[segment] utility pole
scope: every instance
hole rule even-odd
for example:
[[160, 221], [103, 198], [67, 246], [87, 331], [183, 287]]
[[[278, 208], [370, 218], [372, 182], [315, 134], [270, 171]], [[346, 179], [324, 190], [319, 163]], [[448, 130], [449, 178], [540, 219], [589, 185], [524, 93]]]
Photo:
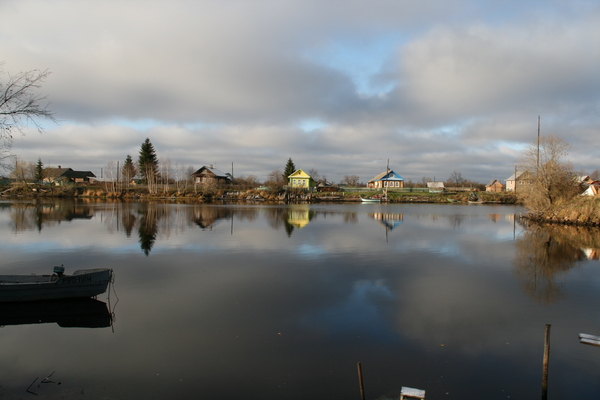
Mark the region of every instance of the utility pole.
[[540, 117], [538, 114], [538, 126], [537, 145], [537, 168], [539, 171], [539, 163], [540, 145], [540, 127], [541, 123], [540, 121]]
[[514, 191], [516, 195], [517, 192], [517, 166], [515, 165], [514, 182]]

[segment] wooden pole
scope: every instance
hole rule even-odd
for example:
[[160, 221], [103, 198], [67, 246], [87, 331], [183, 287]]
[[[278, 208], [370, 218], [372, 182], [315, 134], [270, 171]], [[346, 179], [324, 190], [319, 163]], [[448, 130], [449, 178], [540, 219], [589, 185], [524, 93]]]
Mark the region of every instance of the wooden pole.
[[362, 372], [361, 364], [359, 361], [357, 364], [358, 372], [358, 374], [360, 390], [361, 400], [365, 400], [365, 396], [363, 383]]
[[546, 323], [545, 328], [544, 354], [543, 359], [543, 367], [542, 390], [542, 400], [547, 400], [548, 388], [548, 366], [549, 362], [550, 342], [550, 331], [551, 325]]
[[516, 195], [517, 191], [517, 167], [515, 164], [514, 175], [514, 192]]
[[540, 124], [541, 124], [540, 120], [540, 116], [538, 114], [538, 152], [537, 167], [539, 170], [540, 166]]

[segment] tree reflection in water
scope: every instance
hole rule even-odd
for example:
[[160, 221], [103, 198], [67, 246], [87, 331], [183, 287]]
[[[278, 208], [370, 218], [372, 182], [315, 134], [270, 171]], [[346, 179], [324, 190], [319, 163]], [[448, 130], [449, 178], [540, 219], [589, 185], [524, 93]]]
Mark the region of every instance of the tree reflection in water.
[[600, 229], [590, 228], [544, 224], [524, 223], [525, 230], [523, 236], [516, 241], [516, 254], [514, 262], [515, 274], [522, 282], [524, 289], [534, 300], [546, 304], [558, 301], [565, 296], [562, 290], [562, 285], [556, 281], [560, 274], [569, 270], [575, 266], [577, 262], [590, 258], [588, 255], [597, 254], [597, 250], [600, 246]]
[[159, 208], [154, 204], [145, 203], [138, 211], [140, 215], [140, 221], [138, 227], [139, 240], [140, 246], [145, 255], [148, 256], [156, 240], [158, 233], [158, 220], [162, 217], [164, 213], [161, 213]]

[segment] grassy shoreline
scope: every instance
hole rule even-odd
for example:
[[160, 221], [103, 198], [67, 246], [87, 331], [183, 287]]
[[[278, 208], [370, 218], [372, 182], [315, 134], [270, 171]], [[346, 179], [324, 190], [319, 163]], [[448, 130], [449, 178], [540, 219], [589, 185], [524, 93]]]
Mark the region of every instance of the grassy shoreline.
[[[155, 194], [149, 194], [147, 188], [141, 187], [129, 188], [116, 192], [108, 191], [100, 186], [55, 186], [26, 184], [18, 186], [4, 187], [0, 188], [0, 198], [81, 198], [104, 199], [139, 200], [185, 200], [199, 202], [209, 202], [217, 200], [241, 201], [248, 200], [300, 202], [361, 202], [361, 197], [382, 196], [382, 191], [355, 190], [339, 192], [318, 192], [308, 193], [300, 191], [292, 191], [288, 192], [251, 189], [243, 190], [219, 189], [207, 191], [191, 188], [177, 190], [173, 188], [166, 191], [162, 190]], [[455, 192], [433, 193], [419, 191], [393, 192], [388, 193], [389, 202], [396, 203], [468, 203], [470, 192]], [[517, 204], [517, 197], [511, 194], [501, 193], [476, 192], [482, 202], [494, 204]]]
[[554, 205], [547, 210], [535, 213], [531, 212], [521, 218], [536, 222], [584, 226], [600, 226], [600, 199], [592, 196], [578, 196], [566, 202]]

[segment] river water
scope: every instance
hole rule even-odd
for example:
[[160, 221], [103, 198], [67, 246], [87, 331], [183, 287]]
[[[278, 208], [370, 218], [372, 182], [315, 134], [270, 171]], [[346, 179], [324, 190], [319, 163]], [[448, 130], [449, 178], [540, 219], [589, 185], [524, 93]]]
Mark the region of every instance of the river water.
[[[426, 390], [426, 399], [539, 399], [541, 395], [545, 325], [551, 324], [548, 399], [594, 399], [600, 392], [600, 348], [579, 343], [578, 333], [600, 335], [600, 231], [558, 227], [525, 227], [514, 218], [524, 210], [516, 206], [375, 204], [209, 205], [21, 200], [0, 202], [0, 274], [49, 273], [54, 265], [63, 265], [68, 273], [78, 269], [111, 267], [116, 278], [110, 290], [90, 305], [65, 303], [51, 312], [1, 305], [0, 323], [0, 399], [76, 399], [361, 399], [357, 364], [361, 365], [365, 399], [398, 399], [402, 385]], [[88, 307], [87, 315], [72, 319], [69, 312]]]

